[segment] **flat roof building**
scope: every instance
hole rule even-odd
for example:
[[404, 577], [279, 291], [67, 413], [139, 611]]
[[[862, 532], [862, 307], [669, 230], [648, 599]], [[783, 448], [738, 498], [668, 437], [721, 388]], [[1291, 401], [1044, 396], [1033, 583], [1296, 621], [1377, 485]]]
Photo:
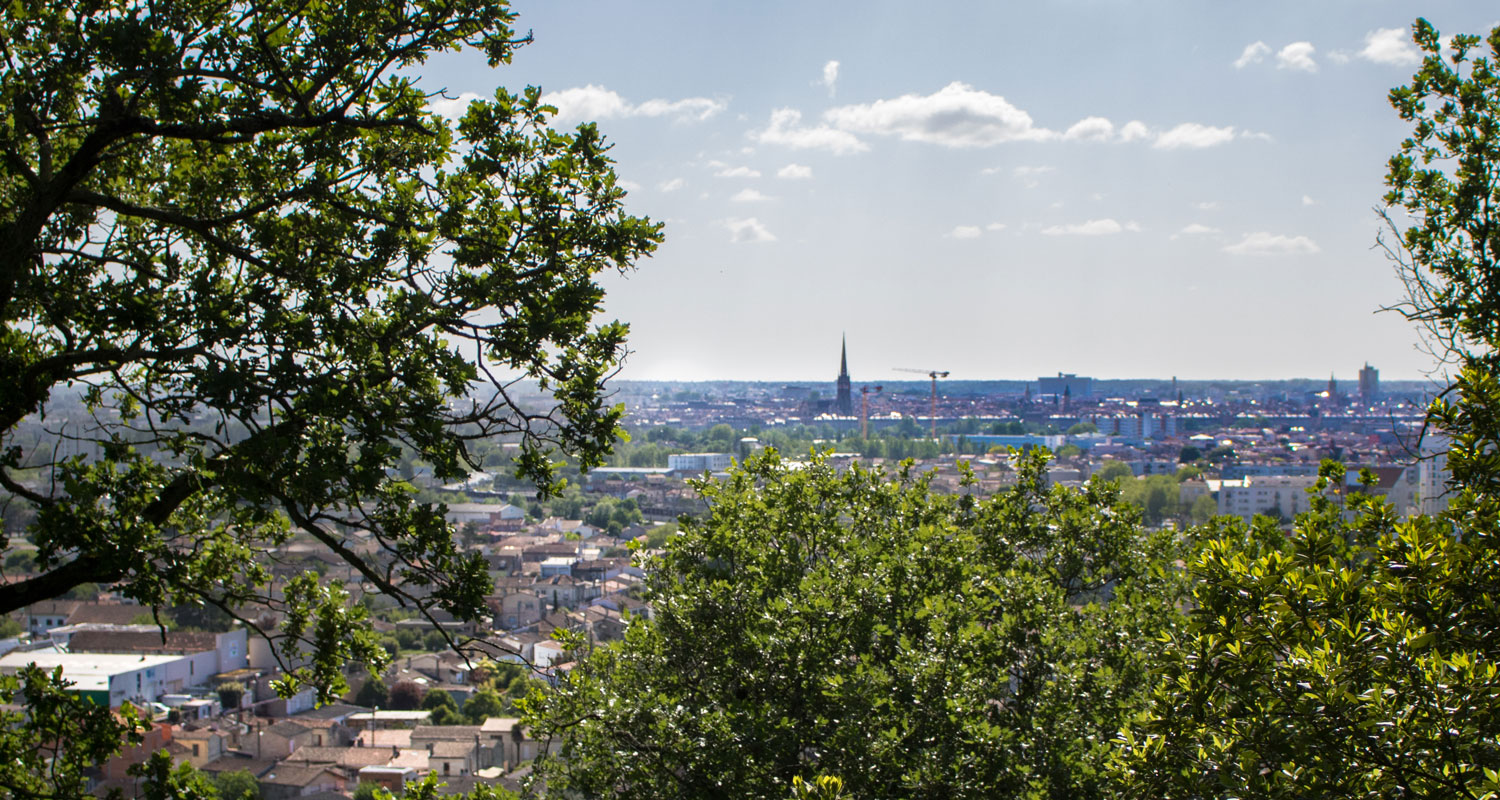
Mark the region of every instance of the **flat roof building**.
[[168, 674], [173, 667], [186, 663], [187, 657], [176, 655], [69, 653], [46, 649], [27, 652], [13, 652], [0, 657], [0, 674], [13, 675], [30, 664], [47, 671], [61, 668], [63, 678], [73, 684], [71, 690], [99, 705], [115, 708], [126, 702], [144, 704], [157, 701], [160, 696], [168, 693]]

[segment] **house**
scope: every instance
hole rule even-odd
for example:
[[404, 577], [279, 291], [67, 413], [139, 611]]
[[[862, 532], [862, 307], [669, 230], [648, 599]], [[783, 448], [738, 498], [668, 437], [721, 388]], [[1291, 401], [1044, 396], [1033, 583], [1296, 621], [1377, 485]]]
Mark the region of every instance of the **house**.
[[538, 754], [541, 744], [530, 737], [517, 718], [503, 717], [489, 717], [480, 727], [481, 742], [493, 751], [492, 766], [500, 767], [507, 772], [515, 768], [520, 764], [533, 760]]
[[485, 741], [482, 726], [470, 725], [451, 725], [447, 726], [419, 726], [413, 730], [411, 746], [413, 750], [426, 751], [430, 770], [435, 774], [456, 776], [473, 775], [480, 769], [491, 766], [494, 758], [494, 747], [484, 747]]
[[429, 768], [432, 774], [443, 776], [471, 776], [477, 771], [480, 754], [480, 748], [477, 738], [471, 741], [460, 741], [452, 740], [427, 742]]
[[49, 600], [32, 604], [25, 609], [26, 618], [25, 623], [26, 628], [34, 637], [43, 635], [52, 629], [66, 625], [68, 618], [78, 606], [82, 605], [82, 601], [58, 600]]
[[142, 732], [142, 740], [135, 744], [125, 743], [121, 750], [107, 761], [97, 766], [98, 781], [90, 786], [90, 791], [103, 796], [111, 789], [119, 789], [127, 794], [134, 795], [139, 781], [128, 773], [130, 767], [144, 762], [158, 750], [171, 748], [176, 728], [169, 724], [158, 724]]
[[346, 778], [335, 769], [325, 766], [303, 766], [282, 762], [257, 780], [261, 790], [262, 800], [289, 800], [322, 792], [343, 792], [347, 783]]
[[566, 568], [548, 576], [545, 570], [548, 562], [543, 562], [543, 577], [533, 585], [532, 591], [548, 607], [554, 610], [561, 608], [577, 608], [583, 605], [590, 597], [592, 587], [574, 578]]
[[359, 783], [372, 783], [399, 796], [405, 789], [407, 785], [414, 783], [418, 780], [418, 773], [413, 767], [399, 766], [367, 766], [358, 771], [357, 778]]
[[541, 618], [542, 603], [536, 594], [528, 588], [524, 590], [515, 590], [487, 598], [489, 606], [495, 614], [496, 627], [503, 630], [510, 630], [531, 625]]
[[257, 731], [259, 755], [263, 757], [285, 758], [303, 746], [332, 746], [332, 735], [326, 727], [305, 723], [288, 717]]
[[183, 760], [200, 769], [210, 762], [223, 758], [229, 749], [229, 738], [224, 732], [212, 727], [184, 726], [177, 729], [174, 736], [174, 744], [181, 746]]
[[359, 773], [367, 767], [385, 767], [399, 755], [399, 748], [343, 747], [329, 747], [310, 746], [300, 748], [280, 763], [298, 766], [320, 766], [332, 768], [349, 780], [357, 783]]
[[596, 605], [583, 609], [585, 620], [585, 629], [593, 641], [602, 642], [616, 641], [623, 638], [627, 624], [619, 611], [602, 606]]

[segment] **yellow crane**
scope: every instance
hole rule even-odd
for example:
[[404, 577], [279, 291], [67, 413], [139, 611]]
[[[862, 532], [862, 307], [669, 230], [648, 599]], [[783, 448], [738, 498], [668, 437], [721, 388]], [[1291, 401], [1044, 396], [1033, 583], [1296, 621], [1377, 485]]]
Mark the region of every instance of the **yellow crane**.
[[950, 371], [930, 370], [907, 368], [893, 368], [898, 371], [929, 375], [931, 382], [931, 398], [930, 411], [931, 433], [932, 438], [936, 441], [937, 393], [937, 379], [950, 376]]

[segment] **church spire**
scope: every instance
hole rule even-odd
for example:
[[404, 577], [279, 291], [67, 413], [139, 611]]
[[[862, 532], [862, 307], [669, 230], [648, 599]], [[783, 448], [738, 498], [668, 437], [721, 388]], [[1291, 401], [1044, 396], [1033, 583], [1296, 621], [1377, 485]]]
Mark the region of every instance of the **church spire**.
[[842, 416], [851, 416], [853, 412], [851, 380], [847, 368], [847, 347], [846, 336], [841, 336], [841, 363], [840, 372], [837, 378], [836, 385], [835, 412]]

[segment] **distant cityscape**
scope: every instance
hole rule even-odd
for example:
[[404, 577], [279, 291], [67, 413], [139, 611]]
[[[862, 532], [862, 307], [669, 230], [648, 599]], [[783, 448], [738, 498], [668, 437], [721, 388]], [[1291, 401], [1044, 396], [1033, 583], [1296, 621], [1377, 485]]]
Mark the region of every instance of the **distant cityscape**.
[[[102, 585], [33, 604], [11, 621], [13, 637], [0, 642], [0, 674], [34, 663], [59, 669], [100, 705], [142, 704], [162, 723], [145, 743], [102, 764], [96, 787], [127, 786], [126, 769], [160, 747], [210, 774], [249, 769], [265, 797], [347, 791], [363, 782], [399, 789], [427, 774], [516, 788], [541, 745], [522, 728], [513, 701], [531, 685], [553, 685], [572, 666], [552, 633], [569, 629], [596, 643], [621, 639], [629, 616], [654, 613], [641, 591], [643, 557], [658, 551], [682, 519], [707, 510], [693, 479], [723, 474], [744, 459], [773, 447], [794, 463], [818, 452], [836, 467], [892, 465], [907, 458], [932, 475], [933, 491], [989, 496], [1015, 485], [1014, 453], [1043, 446], [1053, 453], [1046, 479], [1056, 485], [1079, 486], [1095, 477], [1116, 481], [1150, 527], [1182, 527], [1217, 515], [1270, 517], [1284, 525], [1304, 510], [1325, 458], [1345, 464], [1347, 490], [1379, 494], [1404, 515], [1443, 508], [1446, 477], [1441, 441], [1421, 435], [1429, 386], [1416, 382], [1381, 382], [1377, 366], [1364, 364], [1355, 380], [1217, 381], [1165, 379], [1109, 380], [1062, 372], [1029, 380], [966, 380], [937, 369], [890, 370], [925, 375], [925, 380], [854, 380], [848, 346], [842, 346], [827, 383], [621, 381], [612, 385], [632, 438], [618, 443], [612, 463], [581, 476], [564, 496], [543, 503], [507, 472], [516, 442], [493, 442], [474, 452], [485, 468], [458, 482], [437, 480], [430, 465], [412, 459], [402, 470], [426, 502], [442, 502], [466, 550], [485, 559], [493, 583], [488, 618], [473, 622], [415, 616], [372, 590], [359, 573], [321, 542], [301, 535], [265, 557], [277, 593], [290, 577], [311, 568], [372, 610], [372, 625], [396, 660], [377, 680], [354, 675], [343, 703], [317, 708], [310, 690], [280, 698], [271, 686], [284, 667], [275, 643], [275, 616], [263, 617], [272, 640], [187, 607], [163, 610], [164, 634], [148, 610]], [[21, 435], [56, 441], [55, 457], [93, 453], [98, 443], [65, 434], [84, 414], [60, 399], [51, 418], [23, 427]], [[19, 580], [35, 569], [34, 547], [17, 541], [5, 566], [4, 579]], [[369, 531], [346, 530], [348, 546], [381, 557]], [[23, 506], [7, 505], [7, 530], [18, 536], [29, 520]], [[497, 661], [503, 680], [467, 658]], [[29, 478], [39, 490], [49, 478], [40, 469]]]

